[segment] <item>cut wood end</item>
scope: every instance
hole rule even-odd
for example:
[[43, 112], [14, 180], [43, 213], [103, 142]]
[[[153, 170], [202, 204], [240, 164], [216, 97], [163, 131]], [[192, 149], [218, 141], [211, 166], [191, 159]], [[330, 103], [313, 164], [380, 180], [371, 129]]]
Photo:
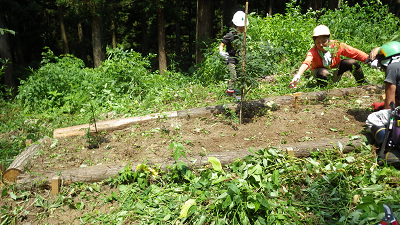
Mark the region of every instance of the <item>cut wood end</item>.
[[15, 182], [17, 178], [21, 173], [22, 175], [22, 171], [18, 169], [14, 168], [10, 168], [6, 170], [3, 175], [3, 180], [9, 182]]
[[381, 96], [382, 100], [385, 100], [386, 98], [386, 94], [382, 94]]
[[294, 152], [292, 147], [287, 147], [286, 150], [287, 154], [292, 157], [294, 157]]
[[292, 96], [294, 97], [298, 97], [302, 95], [302, 92], [295, 92], [297, 93], [293, 93]]

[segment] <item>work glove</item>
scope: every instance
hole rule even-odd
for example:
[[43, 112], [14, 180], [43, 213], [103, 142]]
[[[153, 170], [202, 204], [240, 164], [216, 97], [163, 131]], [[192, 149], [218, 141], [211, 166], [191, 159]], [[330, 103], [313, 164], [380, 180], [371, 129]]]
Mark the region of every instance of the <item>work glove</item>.
[[371, 63], [370, 61], [370, 66], [374, 69], [379, 69], [378, 64], [378, 60], [377, 59], [373, 60]]
[[224, 58], [225, 61], [227, 61], [227, 60], [229, 56], [230, 55], [226, 52], [223, 51], [219, 52], [219, 53], [222, 58]]
[[299, 81], [301, 76], [300, 74], [296, 74], [293, 78], [289, 86], [291, 88], [297, 88], [297, 84]]
[[366, 60], [364, 62], [365, 64], [373, 61], [377, 59], [376, 58], [379, 52], [380, 47], [377, 47], [373, 49], [370, 53]]
[[373, 110], [376, 111], [378, 111], [384, 109], [384, 102], [380, 103], [379, 102], [375, 102], [372, 104], [370, 105], [373, 106]]

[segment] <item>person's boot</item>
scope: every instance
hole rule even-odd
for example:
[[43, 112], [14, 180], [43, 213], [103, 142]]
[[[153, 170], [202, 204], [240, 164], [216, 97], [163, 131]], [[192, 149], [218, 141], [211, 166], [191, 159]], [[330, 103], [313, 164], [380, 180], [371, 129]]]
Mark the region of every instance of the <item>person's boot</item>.
[[369, 84], [369, 82], [365, 79], [362, 69], [362, 67], [359, 68], [359, 69], [353, 72], [353, 75], [355, 79], [358, 84], [363, 84], [361, 85]]

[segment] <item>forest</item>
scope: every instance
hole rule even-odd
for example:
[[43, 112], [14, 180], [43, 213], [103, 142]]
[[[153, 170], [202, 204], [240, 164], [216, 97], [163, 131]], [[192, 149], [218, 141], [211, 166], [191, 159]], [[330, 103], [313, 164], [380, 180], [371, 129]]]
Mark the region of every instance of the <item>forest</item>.
[[[81, 59], [87, 67], [98, 67], [106, 57], [106, 47], [113, 48], [119, 47], [141, 53], [144, 57], [154, 53], [158, 56], [151, 60], [153, 70], [177, 69], [186, 73], [201, 63], [204, 51], [212, 41], [221, 39], [232, 25], [231, 19], [235, 11], [244, 10], [246, 1], [236, 0], [223, 0], [219, 1], [207, 0], [188, 1], [182, 0], [173, 1], [155, 0], [138, 1], [132, 0], [114, 0], [110, 1], [100, 0], [32, 0], [20, 0], [16, 1], [8, 0], [1, 0], [0, 28], [4, 28], [15, 32], [14, 35], [8, 32], [0, 36], [0, 55], [3, 60], [8, 60], [1, 84], [11, 87], [16, 91], [20, 79], [26, 79], [29, 75], [28, 68], [37, 69], [40, 65], [41, 57], [45, 47], [51, 49], [56, 55], [71, 54]], [[301, 7], [301, 13], [311, 10], [318, 13], [317, 17], [322, 16], [323, 12], [317, 10], [326, 9], [340, 9], [343, 5], [352, 6], [368, 1], [346, 1], [290, 0], [282, 1], [270, 0], [268, 1], [249, 1], [249, 13], [263, 17], [278, 14], [284, 15], [288, 6]], [[391, 13], [399, 18], [400, 2], [395, 0], [384, 0], [368, 2], [373, 5], [384, 5], [387, 9], [386, 13]]]

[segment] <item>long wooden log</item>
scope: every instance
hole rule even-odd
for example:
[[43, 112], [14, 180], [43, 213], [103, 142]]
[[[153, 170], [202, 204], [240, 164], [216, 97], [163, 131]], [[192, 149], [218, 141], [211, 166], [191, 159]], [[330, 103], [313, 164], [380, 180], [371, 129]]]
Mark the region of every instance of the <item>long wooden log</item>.
[[[123, 168], [129, 164], [131, 165], [133, 170], [137, 167], [135, 166], [143, 162], [119, 162], [121, 163], [107, 164], [103, 164], [94, 166], [75, 168], [62, 171], [58, 171], [48, 172], [41, 175], [35, 174], [20, 174], [15, 182], [19, 185], [23, 185], [35, 183], [40, 183], [43, 185], [50, 186], [52, 178], [56, 176], [59, 176], [63, 185], [68, 185], [75, 182], [84, 182], [88, 183], [101, 181], [109, 177], [117, 175]], [[292, 149], [295, 157], [308, 157], [315, 151], [323, 152], [327, 149], [337, 149], [340, 151], [338, 142], [343, 146], [342, 153], [347, 153], [359, 149], [362, 145], [362, 139], [352, 140], [348, 138], [342, 138], [340, 139], [303, 142], [292, 144], [288, 144], [280, 146], [282, 152]], [[205, 156], [189, 157], [195, 160], [189, 160], [184, 158], [180, 158], [180, 161], [191, 167], [199, 168], [208, 165], [208, 157], [216, 157], [220, 161], [222, 165], [229, 164], [235, 161], [236, 159], [245, 157], [252, 154], [246, 149], [235, 151], [230, 151], [228, 155], [226, 152], [215, 153]], [[146, 162], [147, 165], [151, 166], [158, 165], [162, 170], [166, 170], [168, 166], [174, 165], [175, 161], [173, 158], [165, 158], [161, 159], [153, 159]], [[257, 150], [265, 147], [253, 148]]]
[[[110, 131], [126, 129], [133, 125], [139, 124], [143, 122], [151, 121], [166, 116], [169, 118], [180, 117], [197, 117], [212, 114], [217, 114], [224, 113], [226, 109], [239, 111], [239, 104], [229, 103], [231, 104], [202, 107], [186, 110], [173, 111], [164, 113], [159, 113], [138, 117], [133, 117], [104, 121], [100, 121], [96, 123], [97, 132], [106, 131], [104, 130]], [[321, 100], [324, 100], [327, 96], [336, 97], [349, 95], [364, 91], [373, 91], [380, 88], [377, 86], [363, 86], [361, 87], [334, 89], [327, 91], [329, 92], [323, 91], [304, 93], [298, 97], [298, 102]], [[95, 128], [94, 124], [85, 124], [64, 128], [54, 129], [53, 138], [67, 137], [72, 136], [83, 136], [88, 132], [93, 133], [95, 132]], [[295, 97], [288, 95], [283, 96], [278, 96], [244, 102], [244, 107], [249, 109], [265, 107], [265, 104], [272, 101], [279, 105], [286, 105], [295, 104]]]

